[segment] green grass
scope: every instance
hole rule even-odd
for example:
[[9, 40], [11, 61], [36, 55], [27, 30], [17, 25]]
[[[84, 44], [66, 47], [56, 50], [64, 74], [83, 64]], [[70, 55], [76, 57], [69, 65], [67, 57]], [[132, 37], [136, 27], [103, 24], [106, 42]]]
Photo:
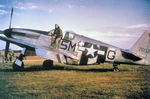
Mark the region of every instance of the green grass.
[[150, 98], [150, 67], [146, 66], [125, 65], [121, 65], [119, 66], [120, 72], [113, 72], [112, 68], [113, 68], [111, 64], [94, 65], [86, 66], [76, 66], [64, 65], [55, 63], [55, 67], [49, 70], [44, 70], [41, 65], [37, 65], [26, 63], [25, 62], [26, 66], [23, 72], [13, 72], [11, 68], [11, 64], [0, 64], [0, 95], [1, 99], [21, 99], [19, 98], [28, 99], [35, 99], [33, 98], [40, 99], [47, 99], [51, 98], [52, 99], [84, 99], [91, 98], [98, 99], [107, 98], [105, 99], [111, 98], [115, 99], [138, 98], [142, 99], [146, 98]]

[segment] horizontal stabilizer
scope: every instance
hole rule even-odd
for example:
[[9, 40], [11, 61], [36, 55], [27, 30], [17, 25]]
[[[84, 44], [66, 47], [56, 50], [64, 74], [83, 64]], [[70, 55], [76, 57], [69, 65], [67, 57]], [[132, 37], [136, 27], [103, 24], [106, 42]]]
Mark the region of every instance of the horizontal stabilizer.
[[139, 57], [134, 55], [134, 54], [123, 51], [120, 52], [122, 52], [122, 56], [127, 59], [133, 60], [134, 61], [138, 61], [142, 59], [142, 58]]

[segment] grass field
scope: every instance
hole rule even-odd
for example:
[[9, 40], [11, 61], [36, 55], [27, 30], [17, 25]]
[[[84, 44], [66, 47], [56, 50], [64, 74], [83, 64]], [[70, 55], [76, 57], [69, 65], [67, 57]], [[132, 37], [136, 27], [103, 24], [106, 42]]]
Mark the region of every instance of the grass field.
[[124, 99], [129, 98], [150, 99], [150, 67], [146, 66], [123, 65], [120, 65], [119, 67], [121, 71], [119, 72], [113, 72], [112, 68], [113, 68], [111, 64], [94, 65], [86, 66], [76, 66], [64, 65], [55, 63], [53, 68], [49, 70], [45, 70], [41, 67], [42, 62], [33, 62], [25, 61], [25, 67], [24, 71], [20, 72], [14, 72], [12, 69], [11, 64], [0, 64], [0, 99], [21, 99], [19, 98], [28, 99], [35, 99], [33, 98], [40, 99], [85, 99], [90, 98], [99, 99], [107, 98], [106, 99], [110, 98], [115, 99]]

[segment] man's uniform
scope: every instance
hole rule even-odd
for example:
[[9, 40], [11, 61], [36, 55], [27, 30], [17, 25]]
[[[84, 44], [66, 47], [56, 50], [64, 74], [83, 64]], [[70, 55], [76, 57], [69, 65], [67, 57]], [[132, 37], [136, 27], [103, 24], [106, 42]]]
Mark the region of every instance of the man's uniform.
[[8, 55], [7, 58], [8, 56], [8, 61], [11, 62], [12, 62], [12, 59], [14, 55], [14, 52], [11, 50], [10, 49], [7, 55]]
[[62, 39], [63, 33], [62, 35], [62, 31], [59, 27], [57, 28], [56, 28], [53, 35], [52, 36], [51, 43], [51, 47], [55, 42], [55, 46], [54, 48], [55, 50], [58, 46], [59, 41]]

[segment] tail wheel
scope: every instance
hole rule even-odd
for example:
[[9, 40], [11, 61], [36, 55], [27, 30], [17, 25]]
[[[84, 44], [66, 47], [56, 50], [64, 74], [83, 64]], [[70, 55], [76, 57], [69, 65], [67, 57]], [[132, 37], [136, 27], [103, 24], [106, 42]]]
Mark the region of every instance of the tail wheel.
[[119, 64], [113, 64], [114, 68], [113, 67], [114, 72], [119, 72], [120, 71], [118, 67]]
[[43, 67], [46, 69], [51, 68], [53, 65], [53, 61], [51, 60], [45, 60], [43, 63]]
[[121, 71], [117, 68], [112, 69], [115, 71], [113, 72], [117, 72]]

